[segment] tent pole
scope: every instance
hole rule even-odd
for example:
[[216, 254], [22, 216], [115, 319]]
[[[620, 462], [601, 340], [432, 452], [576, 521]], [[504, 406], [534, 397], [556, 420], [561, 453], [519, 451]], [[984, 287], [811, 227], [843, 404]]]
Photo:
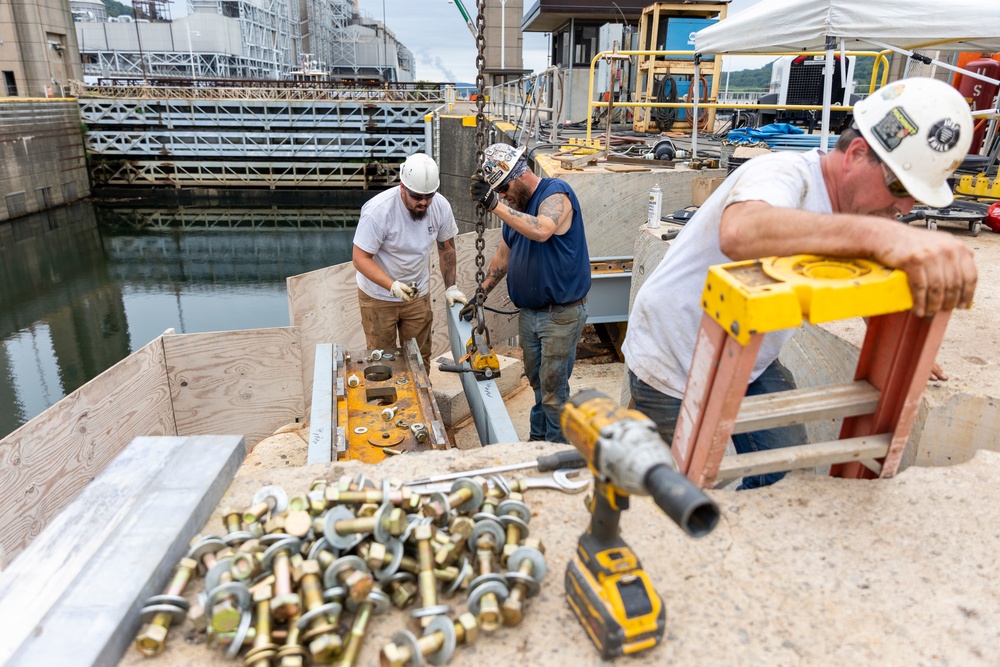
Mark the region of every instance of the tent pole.
[[700, 79], [700, 53], [695, 53], [693, 58], [694, 62], [694, 70], [692, 85], [692, 98], [693, 106], [691, 110], [692, 136], [692, 153], [691, 158], [692, 162], [697, 159], [698, 119], [699, 77]]
[[826, 36], [826, 50], [824, 74], [824, 91], [823, 95], [822, 124], [820, 147], [825, 152], [829, 151], [830, 108], [832, 103], [832, 91], [834, 68], [834, 50], [836, 47], [836, 42], [835, 38], [831, 36]]
[[859, 41], [864, 41], [880, 48], [884, 50], [888, 50], [918, 61], [924, 64], [932, 64], [963, 75], [990, 83], [1000, 85], [1000, 81], [978, 73], [960, 68], [948, 63], [919, 54], [913, 51], [894, 46], [870, 39], [863, 39]]

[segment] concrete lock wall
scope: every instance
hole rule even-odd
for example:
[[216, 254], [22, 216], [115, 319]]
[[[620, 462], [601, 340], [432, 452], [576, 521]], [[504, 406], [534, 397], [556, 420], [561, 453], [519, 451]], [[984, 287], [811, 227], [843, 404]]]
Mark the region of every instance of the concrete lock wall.
[[49, 100], [7, 100], [0, 101], [0, 171], [0, 192], [5, 198], [0, 204], [0, 222], [73, 202], [89, 196], [90, 192], [78, 106], [75, 99]]

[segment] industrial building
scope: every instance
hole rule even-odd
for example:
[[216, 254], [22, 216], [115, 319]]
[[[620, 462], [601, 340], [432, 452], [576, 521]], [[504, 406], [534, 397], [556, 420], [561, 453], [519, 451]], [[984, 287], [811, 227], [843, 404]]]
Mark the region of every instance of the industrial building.
[[192, 0], [189, 14], [173, 19], [167, 0], [138, 0], [133, 3], [135, 16], [109, 17], [98, 0], [73, 0], [71, 7], [86, 81], [102, 78], [263, 79], [374, 79], [383, 81], [412, 82], [416, 76], [412, 53], [381, 22], [360, 14], [355, 0]]

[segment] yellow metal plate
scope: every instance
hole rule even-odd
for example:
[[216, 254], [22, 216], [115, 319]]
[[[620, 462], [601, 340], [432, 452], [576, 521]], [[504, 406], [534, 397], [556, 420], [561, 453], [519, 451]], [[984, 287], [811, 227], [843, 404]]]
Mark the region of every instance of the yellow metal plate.
[[908, 310], [913, 305], [905, 273], [868, 260], [835, 258], [812, 255], [796, 255], [718, 265], [710, 267], [702, 297], [702, 308], [741, 344], [748, 344], [751, 335], [800, 326], [804, 319], [814, 324], [853, 317], [866, 317]]

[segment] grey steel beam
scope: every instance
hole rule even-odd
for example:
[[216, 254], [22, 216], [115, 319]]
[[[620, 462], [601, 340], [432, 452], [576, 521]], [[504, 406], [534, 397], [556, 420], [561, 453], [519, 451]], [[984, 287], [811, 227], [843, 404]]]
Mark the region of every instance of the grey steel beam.
[[[503, 401], [501, 391], [494, 380], [477, 381], [472, 373], [459, 373], [460, 377], [481, 444], [485, 445], [508, 442], [520, 442]], [[448, 309], [448, 332], [453, 359], [458, 360], [465, 354], [465, 346], [472, 334], [472, 325], [459, 317], [461, 305], [457, 304]]]

